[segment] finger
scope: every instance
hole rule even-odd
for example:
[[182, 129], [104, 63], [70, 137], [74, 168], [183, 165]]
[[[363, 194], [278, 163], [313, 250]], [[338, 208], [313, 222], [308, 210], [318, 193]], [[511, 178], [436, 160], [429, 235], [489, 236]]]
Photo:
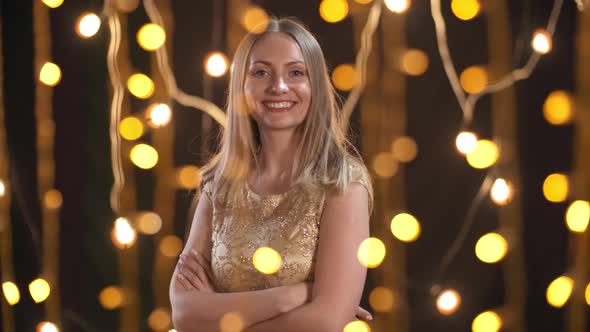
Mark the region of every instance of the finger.
[[213, 274], [211, 268], [211, 262], [204, 255], [193, 249], [191, 249], [191, 253], [205, 269], [206, 273], [207, 273], [210, 280], [214, 280]]
[[194, 259], [186, 256], [182, 256], [179, 261], [183, 264], [182, 266], [186, 268], [185, 274], [191, 273], [198, 278], [201, 284], [199, 290], [204, 291], [213, 291], [212, 282], [208, 277], [204, 267]]
[[178, 284], [182, 287], [183, 290], [190, 290], [193, 288], [188, 282], [184, 276], [179, 273], [178, 275], [177, 273], [177, 280]]
[[179, 274], [183, 276], [192, 286], [194, 288], [199, 291], [203, 290], [204, 289], [203, 284], [200, 279], [196, 274], [192, 273], [192, 271], [188, 270], [185, 264], [180, 263], [179, 266]]
[[370, 312], [359, 306], [357, 309], [356, 316], [360, 318], [368, 320], [372, 320], [372, 316]]

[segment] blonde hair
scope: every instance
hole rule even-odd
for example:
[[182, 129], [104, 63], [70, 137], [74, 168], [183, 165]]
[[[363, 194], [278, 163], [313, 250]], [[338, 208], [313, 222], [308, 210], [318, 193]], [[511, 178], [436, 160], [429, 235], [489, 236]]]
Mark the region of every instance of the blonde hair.
[[208, 163], [201, 168], [203, 184], [213, 179], [213, 194], [223, 193], [228, 199], [240, 191], [254, 167], [258, 167], [258, 151], [261, 145], [256, 123], [248, 112], [243, 91], [249, 56], [252, 46], [265, 34], [276, 32], [284, 33], [292, 37], [299, 46], [307, 68], [312, 94], [310, 109], [302, 125], [302, 139], [296, 152], [291, 177], [293, 185], [299, 184], [306, 188], [319, 186], [342, 193], [353, 179], [350, 170], [353, 166], [362, 170], [369, 194], [369, 206], [372, 207], [373, 195], [370, 177], [358, 152], [346, 138], [342, 128], [339, 109], [334, 88], [330, 81], [328, 71], [320, 45], [314, 37], [302, 24], [291, 18], [271, 18], [264, 32], [247, 34], [238, 46], [232, 63], [227, 105], [228, 124], [223, 133], [220, 150]]

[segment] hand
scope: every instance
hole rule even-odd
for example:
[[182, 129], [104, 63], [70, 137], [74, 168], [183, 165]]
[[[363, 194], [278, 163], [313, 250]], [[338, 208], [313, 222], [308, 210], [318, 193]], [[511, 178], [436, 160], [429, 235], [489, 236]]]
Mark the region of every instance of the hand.
[[186, 290], [196, 290], [200, 292], [206, 292], [211, 293], [215, 292], [213, 285], [213, 275], [210, 262], [206, 259], [204, 255], [193, 249], [192, 248], [188, 254], [181, 254], [177, 266], [178, 271], [177, 278], [180, 285]]
[[369, 321], [373, 319], [372, 315], [366, 310], [359, 306], [357, 309], [356, 316], [357, 317], [361, 319], [368, 320], [370, 320]]

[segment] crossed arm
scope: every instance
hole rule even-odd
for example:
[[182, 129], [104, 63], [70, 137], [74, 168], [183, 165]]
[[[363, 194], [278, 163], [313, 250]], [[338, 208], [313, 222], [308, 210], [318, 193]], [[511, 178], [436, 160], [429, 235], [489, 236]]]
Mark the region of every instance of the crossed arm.
[[355, 319], [355, 314], [369, 315], [358, 307], [366, 275], [366, 268], [360, 265], [356, 257], [356, 251], [361, 242], [369, 236], [368, 196], [366, 190], [359, 183], [352, 183], [344, 194], [329, 196], [322, 216], [314, 280], [313, 284], [303, 283], [258, 291], [234, 293], [216, 293], [210, 283], [211, 276], [209, 258], [201, 253], [211, 253], [211, 207], [208, 199], [203, 199], [199, 202], [187, 244], [173, 275], [170, 291], [174, 325], [179, 332], [200, 331], [218, 331], [219, 321], [227, 312], [239, 312], [246, 332], [283, 331], [287, 332], [306, 331], [341, 331], [346, 324]]

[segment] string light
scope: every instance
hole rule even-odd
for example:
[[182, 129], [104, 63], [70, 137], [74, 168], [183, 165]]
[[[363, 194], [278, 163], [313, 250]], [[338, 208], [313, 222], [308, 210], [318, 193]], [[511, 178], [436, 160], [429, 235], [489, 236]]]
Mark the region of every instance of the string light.
[[542, 29], [537, 29], [533, 35], [532, 42], [531, 42], [533, 49], [537, 52], [541, 54], [546, 54], [550, 52], [552, 48], [551, 36], [546, 30]]
[[543, 113], [544, 117], [550, 124], [557, 125], [562, 125], [567, 124], [571, 122], [573, 118], [573, 99], [571, 95], [565, 91], [561, 90], [550, 92], [543, 105]]
[[224, 53], [218, 52], [212, 52], [206, 57], [205, 64], [205, 69], [208, 75], [215, 77], [220, 77], [224, 75], [227, 71], [229, 66], [229, 62], [227, 58]]
[[497, 160], [499, 155], [499, 151], [495, 143], [491, 141], [487, 140], [478, 140], [474, 149], [474, 150], [466, 155], [467, 162], [474, 168], [478, 169], [482, 169], [487, 168], [493, 165]]
[[357, 253], [357, 257], [360, 263], [364, 266], [370, 268], [375, 268], [379, 266], [382, 262], [384, 258], [386, 253], [386, 249], [384, 243], [379, 239], [374, 237], [370, 237], [362, 241], [358, 249]]
[[168, 310], [163, 308], [157, 308], [152, 311], [148, 317], [148, 326], [154, 331], [161, 331], [169, 328], [172, 323], [172, 319]]
[[586, 302], [590, 307], [590, 284], [589, 282], [585, 290], [585, 296]]
[[133, 163], [138, 167], [142, 169], [151, 169], [157, 164], [158, 160], [158, 154], [156, 150], [152, 147], [146, 144], [138, 144], [133, 147], [130, 152], [130, 158]]
[[427, 54], [421, 50], [417, 49], [407, 49], [401, 56], [401, 70], [405, 73], [411, 76], [419, 76], [425, 73], [428, 68], [429, 64], [429, 60]]
[[488, 77], [487, 72], [484, 67], [480, 66], [470, 66], [465, 69], [460, 75], [460, 82], [462, 87], [466, 92], [471, 93], [478, 93], [482, 91], [486, 86], [488, 82]]
[[499, 315], [495, 312], [491, 311], [486, 311], [481, 313], [473, 320], [472, 325], [472, 332], [498, 332], [503, 325], [502, 320]]
[[475, 253], [478, 259], [486, 263], [496, 263], [503, 259], [506, 254], [508, 249], [508, 245], [506, 241], [503, 236], [497, 233], [488, 233], [481, 237], [477, 242], [475, 248]]
[[272, 248], [268, 247], [259, 247], [255, 252], [252, 258], [253, 266], [259, 271], [264, 274], [273, 274], [277, 272], [281, 267], [282, 263], [282, 259], [280, 255], [277, 251]]
[[390, 226], [391, 231], [394, 236], [401, 241], [406, 242], [413, 242], [419, 237], [421, 230], [420, 224], [415, 217], [407, 213], [400, 213], [393, 217]]
[[560, 276], [551, 282], [548, 287], [546, 293], [546, 299], [549, 305], [554, 307], [559, 308], [563, 307], [570, 297], [573, 289], [573, 281], [570, 277], [564, 276]]
[[102, 307], [108, 310], [113, 310], [121, 307], [124, 301], [124, 293], [121, 287], [115, 286], [108, 286], [103, 289], [99, 294], [98, 299]]
[[42, 278], [38, 278], [33, 281], [29, 284], [29, 291], [31, 296], [35, 302], [35, 303], [39, 303], [45, 301], [49, 297], [51, 289], [49, 283]]
[[241, 316], [238, 312], [229, 312], [224, 314], [220, 320], [220, 332], [241, 332], [244, 326], [244, 323]]
[[61, 69], [55, 63], [47, 62], [42, 66], [39, 75], [39, 80], [44, 84], [48, 86], [53, 87], [57, 85], [61, 80]]
[[457, 149], [461, 154], [465, 155], [471, 153], [475, 148], [477, 144], [478, 140], [477, 136], [473, 132], [463, 131], [458, 134], [455, 141], [455, 145]]
[[371, 330], [368, 324], [363, 321], [357, 320], [350, 322], [344, 327], [343, 332], [370, 332]]
[[147, 124], [154, 128], [159, 128], [165, 126], [170, 122], [172, 113], [170, 108], [167, 104], [163, 103], [156, 103], [150, 105], [147, 109], [145, 115]]
[[477, 16], [480, 11], [481, 7], [479, 1], [475, 0], [451, 0], [451, 9], [454, 15], [458, 18], [462, 20], [470, 20]]
[[374, 0], [353, 0], [356, 2], [360, 4], [367, 4], [373, 1]]
[[441, 292], [438, 296], [436, 302], [437, 308], [440, 313], [444, 315], [451, 315], [457, 311], [461, 303], [461, 298], [458, 292], [452, 289], [448, 289]]
[[335, 23], [343, 20], [348, 14], [348, 4], [346, 0], [322, 0], [320, 4], [320, 15], [326, 22], [331, 23]]
[[6, 190], [6, 186], [3, 180], [1, 178], [0, 180], [0, 197], [3, 197], [5, 194]]
[[178, 257], [182, 250], [183, 246], [183, 242], [178, 236], [174, 235], [166, 235], [161, 239], [159, 247], [160, 252], [166, 257], [173, 258]]
[[195, 189], [200, 185], [201, 181], [201, 175], [198, 167], [192, 165], [188, 165], [180, 168], [177, 172], [177, 182], [179, 186], [185, 189]]
[[127, 86], [129, 90], [132, 94], [138, 98], [142, 99], [146, 99], [150, 97], [153, 93], [155, 89], [153, 81], [149, 77], [141, 73], [137, 73], [130, 76], [127, 82]]
[[119, 132], [122, 137], [127, 140], [133, 141], [139, 139], [143, 135], [144, 129], [142, 122], [136, 117], [130, 116], [120, 121], [119, 128]]
[[50, 322], [42, 322], [38, 324], [36, 329], [37, 331], [38, 332], [59, 332], [59, 331], [58, 327], [54, 324]]
[[493, 202], [499, 205], [506, 205], [512, 197], [512, 185], [508, 182], [501, 178], [497, 178], [494, 182], [490, 191], [490, 195]]
[[95, 13], [87, 12], [79, 16], [76, 26], [76, 33], [82, 38], [86, 39], [91, 37], [95, 35], [99, 30], [101, 25], [101, 20]]
[[566, 212], [566, 223], [568, 228], [571, 232], [578, 233], [584, 233], [588, 226], [590, 219], [590, 204], [588, 201], [580, 200], [576, 200], [570, 204]]
[[164, 43], [166, 39], [166, 34], [164, 30], [160, 25], [153, 23], [149, 23], [142, 26], [137, 33], [136, 37], [139, 45], [144, 49], [148, 51], [154, 51], [160, 48]]
[[62, 4], [64, 0], [42, 0], [43, 3], [47, 6], [54, 9], [62, 5]]
[[9, 305], [13, 305], [17, 304], [20, 300], [20, 292], [17, 286], [13, 282], [7, 281], [2, 284], [2, 288], [4, 296]]
[[125, 249], [131, 247], [135, 243], [136, 239], [136, 233], [127, 219], [122, 217], [118, 217], [115, 221], [113, 229], [111, 234], [114, 245], [121, 249]]
[[398, 163], [393, 154], [389, 152], [382, 152], [377, 154], [373, 160], [373, 164], [372, 165], [376, 175], [382, 178], [389, 178], [393, 176], [397, 173], [398, 167]]
[[355, 69], [352, 65], [348, 64], [341, 64], [336, 67], [333, 71], [331, 77], [335, 87], [342, 91], [350, 91], [357, 83], [357, 75]]
[[562, 202], [566, 200], [568, 195], [569, 189], [568, 178], [565, 174], [555, 173], [550, 175], [544, 180], [543, 187], [543, 193], [546, 199], [551, 202]]
[[394, 158], [399, 161], [405, 163], [412, 161], [415, 159], [418, 153], [418, 148], [417, 144], [414, 139], [408, 136], [402, 136], [397, 138], [393, 141], [391, 150]]
[[394, 304], [394, 297], [393, 293], [391, 289], [386, 287], [376, 287], [370, 292], [369, 297], [369, 304], [375, 311], [380, 312], [391, 312], [393, 308]]
[[405, 12], [409, 8], [410, 4], [410, 0], [384, 0], [385, 4], [388, 9], [393, 12], [399, 14]]
[[139, 215], [137, 223], [137, 227], [140, 232], [144, 234], [151, 235], [155, 234], [159, 232], [162, 226], [162, 219], [157, 213], [153, 212], [144, 212]]
[[251, 6], [246, 9], [242, 18], [242, 24], [247, 31], [253, 33], [261, 33], [265, 31], [268, 25], [269, 19], [268, 15], [265, 10], [257, 6]]

